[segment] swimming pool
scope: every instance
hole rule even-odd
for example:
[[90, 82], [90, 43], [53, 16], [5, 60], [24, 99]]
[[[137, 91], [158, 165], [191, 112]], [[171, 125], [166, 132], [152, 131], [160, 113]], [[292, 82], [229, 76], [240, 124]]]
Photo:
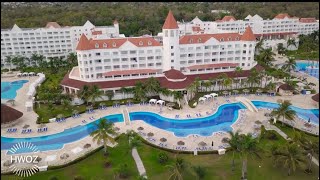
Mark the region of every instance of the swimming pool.
[[175, 136], [180, 137], [185, 137], [191, 134], [197, 134], [203, 136], [211, 136], [213, 132], [224, 131], [228, 131], [232, 130], [230, 126], [235, 122], [238, 117], [238, 111], [241, 109], [246, 109], [246, 107], [240, 103], [233, 103], [229, 104], [224, 104], [219, 107], [216, 113], [207, 117], [200, 118], [186, 119], [177, 120], [163, 117], [157, 114], [149, 112], [134, 112], [130, 113], [130, 117], [131, 121], [141, 120], [155, 127], [169, 131], [174, 133]]
[[[82, 126], [82, 125], [68, 129], [67, 129], [62, 132], [55, 134], [37, 137], [25, 138], [12, 138], [2, 137], [1, 135], [1, 150], [7, 150], [17, 143], [24, 142], [29, 142], [36, 146], [40, 151], [52, 150], [61, 149], [64, 145], [72, 142], [77, 141], [87, 136], [96, 129], [94, 122], [98, 122], [102, 119], [99, 119], [95, 121]], [[114, 122], [123, 122], [123, 118], [122, 114], [117, 114], [113, 115], [105, 116], [109, 121]], [[31, 152], [31, 150], [27, 149], [20, 149], [16, 152], [19, 153]], [[8, 154], [10, 153], [9, 151]]]
[[20, 81], [6, 82], [1, 82], [1, 99], [14, 99], [16, 97], [17, 93], [16, 91], [21, 88], [24, 84], [28, 82], [28, 80], [18, 80]]
[[[310, 120], [311, 122], [315, 124], [319, 125], [319, 109], [305, 109], [299, 108], [295, 106], [291, 106], [289, 107], [295, 111], [296, 111], [297, 116], [301, 117], [302, 118], [307, 121], [308, 121], [310, 117]], [[278, 108], [280, 104], [276, 103], [261, 101], [252, 101], [253, 104], [258, 108], [266, 108], [271, 109]]]
[[319, 62], [317, 61], [310, 62], [308, 61], [297, 61], [296, 64], [296, 69], [299, 71], [301, 71], [310, 75], [319, 79]]

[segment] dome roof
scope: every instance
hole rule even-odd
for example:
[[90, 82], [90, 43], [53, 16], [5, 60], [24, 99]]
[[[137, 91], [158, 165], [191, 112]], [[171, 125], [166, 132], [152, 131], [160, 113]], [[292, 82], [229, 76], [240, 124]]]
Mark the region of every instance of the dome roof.
[[185, 75], [180, 71], [174, 69], [170, 69], [170, 70], [164, 72], [164, 74], [167, 79], [178, 80], [182, 80], [186, 79], [187, 76]]

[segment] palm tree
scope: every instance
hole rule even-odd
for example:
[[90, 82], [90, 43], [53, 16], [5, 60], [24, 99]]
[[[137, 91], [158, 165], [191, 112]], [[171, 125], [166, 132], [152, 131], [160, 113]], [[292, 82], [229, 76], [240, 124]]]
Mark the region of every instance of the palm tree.
[[12, 57], [10, 56], [6, 56], [5, 63], [10, 64], [9, 69], [9, 71], [11, 71], [12, 63]]
[[266, 87], [268, 91], [269, 90], [275, 91], [276, 85], [275, 83], [271, 82], [269, 82]]
[[[211, 82], [211, 86], [212, 88], [210, 88], [210, 91], [213, 91], [215, 86], [215, 81], [216, 79], [211, 77], [209, 79], [210, 82]], [[213, 88], [213, 89], [212, 89]]]
[[145, 87], [144, 84], [140, 81], [136, 82], [134, 90], [134, 98], [137, 100], [142, 101], [140, 100], [146, 97]]
[[165, 96], [170, 96], [172, 92], [173, 91], [168, 90], [170, 89], [164, 88], [160, 88], [160, 90], [159, 90], [161, 94], [163, 94]]
[[194, 81], [195, 87], [196, 88], [196, 92], [199, 92], [199, 88], [201, 85], [201, 81], [200, 77], [196, 77]]
[[296, 167], [300, 166], [305, 163], [301, 149], [298, 147], [296, 143], [286, 143], [283, 147], [276, 151], [274, 155], [273, 154], [274, 158], [276, 164], [281, 164], [286, 168], [288, 168], [288, 176], [292, 175], [291, 174], [291, 170], [293, 173], [296, 169]]
[[257, 41], [255, 48], [256, 54], [257, 54], [262, 50], [264, 49], [262, 48], [264, 39], [262, 37], [258, 43]]
[[[238, 66], [238, 67], [235, 68], [235, 73], [238, 78], [238, 75], [242, 74], [243, 70], [242, 68]], [[236, 84], [236, 90], [238, 88], [237, 85], [238, 85], [238, 81]]]
[[94, 106], [96, 99], [98, 99], [98, 98], [103, 100], [102, 96], [104, 95], [104, 92], [100, 90], [98, 86], [97, 85], [93, 85], [91, 88], [89, 96], [89, 100], [91, 101]]
[[145, 83], [145, 87], [146, 93], [152, 94], [157, 93], [158, 93], [160, 88], [160, 84], [158, 80], [156, 78], [152, 77], [150, 77], [150, 79], [149, 77]]
[[198, 180], [200, 180], [204, 178], [206, 173], [206, 171], [204, 167], [200, 166], [193, 166], [192, 169], [193, 169], [195, 174], [196, 174]]
[[268, 49], [263, 49], [259, 55], [259, 60], [260, 60], [265, 64], [269, 66], [271, 66], [273, 61], [275, 61], [274, 56], [276, 55], [272, 52], [272, 48], [266, 48]]
[[174, 99], [178, 102], [179, 106], [180, 108], [181, 106], [181, 105], [180, 101], [183, 97], [182, 93], [178, 91], [174, 91], [173, 96], [174, 94]]
[[112, 100], [113, 96], [114, 98], [114, 94], [113, 90], [109, 90], [105, 92], [105, 94], [108, 98], [109, 101]]
[[251, 134], [246, 134], [248, 135], [241, 135], [240, 138], [239, 148], [241, 153], [242, 159], [242, 175], [241, 179], [247, 179], [247, 158], [252, 155], [256, 156], [260, 158], [259, 153], [258, 155], [259, 150], [258, 146], [258, 142], [257, 140], [253, 138]]
[[77, 64], [77, 55], [74, 53], [70, 53], [67, 57], [67, 61], [70, 67], [78, 65]]
[[229, 144], [231, 149], [233, 153], [232, 160], [232, 171], [234, 171], [235, 167], [235, 162], [234, 158], [235, 152], [240, 152], [240, 137], [239, 130], [234, 133], [231, 131], [229, 131], [229, 133], [231, 137], [228, 141], [228, 145]]
[[284, 62], [286, 63], [282, 66], [283, 69], [289, 73], [293, 70], [296, 69], [296, 62], [295, 57], [288, 57], [288, 60]]
[[192, 99], [197, 91], [197, 87], [195, 82], [191, 83], [187, 88], [188, 94], [190, 93], [191, 95], [190, 99]]
[[181, 180], [183, 179], [182, 174], [185, 168], [185, 164], [184, 160], [180, 158], [176, 158], [173, 164], [169, 165], [166, 166], [170, 169], [171, 173], [170, 177], [169, 175], [169, 180], [173, 178], [174, 180], [178, 179], [176, 180]]
[[217, 78], [219, 81], [219, 92], [221, 90], [220, 85], [222, 85], [222, 90], [223, 88], [223, 83], [227, 77], [228, 77], [226, 73], [224, 73], [220, 74]]
[[88, 99], [90, 95], [90, 87], [88, 85], [84, 85], [80, 91], [79, 92], [79, 97], [85, 101], [86, 101], [87, 105], [88, 103]]
[[94, 143], [96, 141], [99, 143], [103, 142], [105, 154], [107, 151], [107, 142], [109, 142], [113, 143], [114, 141], [114, 140], [111, 136], [111, 135], [116, 133], [114, 133], [113, 124], [113, 123], [105, 118], [99, 121], [99, 123], [95, 123], [95, 125], [97, 129], [90, 134], [93, 138]]
[[210, 81], [205, 81], [203, 84], [203, 85], [206, 89], [206, 93], [208, 90], [208, 89], [212, 84], [212, 82]]
[[283, 118], [282, 122], [282, 126], [284, 126], [284, 120], [285, 118], [289, 120], [294, 121], [294, 118], [296, 114], [296, 112], [288, 107], [292, 105], [290, 102], [291, 101], [286, 100], [279, 104], [281, 105], [270, 113], [278, 119], [281, 117]]
[[223, 85], [227, 90], [229, 86], [230, 87], [232, 84], [232, 79], [228, 77], [225, 79], [224, 78]]
[[259, 76], [258, 75], [259, 73], [255, 70], [257, 69], [253, 68], [250, 70], [250, 75], [247, 79], [247, 83], [249, 83], [250, 87], [253, 87], [254, 84], [258, 84], [260, 80]]
[[121, 87], [120, 90], [120, 92], [124, 93], [123, 94], [123, 98], [125, 98], [126, 100], [125, 94], [129, 93], [128, 92], [128, 89], [125, 87]]
[[289, 45], [294, 45], [296, 48], [297, 46], [295, 39], [296, 38], [289, 38], [287, 41], [287, 47], [291, 46]]

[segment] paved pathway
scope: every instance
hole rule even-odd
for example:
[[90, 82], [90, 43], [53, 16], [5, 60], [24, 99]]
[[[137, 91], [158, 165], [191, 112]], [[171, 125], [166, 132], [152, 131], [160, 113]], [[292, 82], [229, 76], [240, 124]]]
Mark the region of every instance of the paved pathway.
[[137, 168], [139, 172], [140, 176], [142, 176], [146, 177], [146, 171], [142, 161], [138, 153], [136, 148], [133, 148], [132, 151], [132, 155], [134, 159], [137, 166]]

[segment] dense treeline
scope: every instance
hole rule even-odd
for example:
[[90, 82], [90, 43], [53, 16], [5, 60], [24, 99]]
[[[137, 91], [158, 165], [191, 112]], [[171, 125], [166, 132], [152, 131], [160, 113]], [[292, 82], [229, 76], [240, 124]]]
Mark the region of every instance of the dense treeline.
[[140, 35], [148, 33], [157, 34], [161, 29], [168, 11], [171, 9], [178, 21], [190, 21], [196, 16], [205, 21], [210, 21], [222, 18], [226, 14], [212, 14], [210, 10], [215, 10], [220, 9], [227, 10], [237, 19], [243, 19], [249, 14], [253, 15], [258, 14], [264, 18], [272, 18], [279, 13], [287, 13], [292, 16], [305, 17], [314, 17], [319, 18], [319, 3], [313, 2], [244, 2], [226, 2], [222, 3], [196, 2], [180, 3], [176, 2], [172, 3], [149, 3], [145, 2], [137, 3], [130, 3], [126, 2], [118, 3], [113, 3], [109, 2], [99, 3], [95, 2], [91, 3], [68, 3], [64, 3], [48, 5], [46, 6], [33, 3], [31, 7], [13, 7], [1, 4], [1, 28], [11, 28], [15, 23], [20, 27], [28, 28], [29, 27], [44, 27], [48, 21], [57, 21], [61, 26], [82, 25], [89, 19], [93, 24], [100, 26], [103, 25], [111, 25], [116, 18], [120, 25], [120, 32], [127, 36], [132, 35]]

